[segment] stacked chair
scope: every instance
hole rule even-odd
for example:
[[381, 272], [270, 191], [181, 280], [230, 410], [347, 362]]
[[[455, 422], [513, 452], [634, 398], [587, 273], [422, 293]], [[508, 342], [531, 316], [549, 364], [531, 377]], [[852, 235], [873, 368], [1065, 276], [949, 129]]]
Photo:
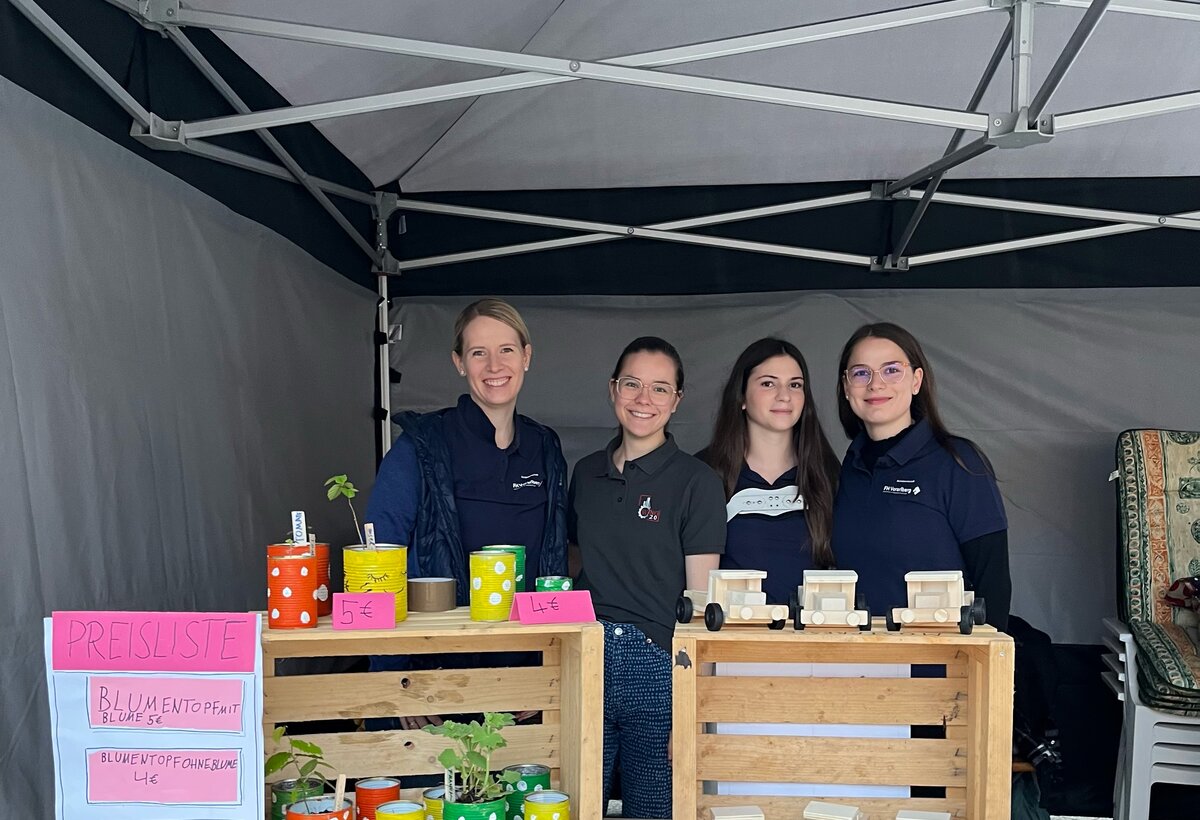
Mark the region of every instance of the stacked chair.
[[1124, 719], [1114, 795], [1114, 820], [1143, 820], [1149, 817], [1150, 787], [1158, 782], [1200, 785], [1200, 650], [1187, 628], [1194, 625], [1195, 612], [1169, 605], [1162, 595], [1175, 579], [1200, 574], [1200, 432], [1133, 430], [1122, 433], [1118, 440], [1118, 510], [1121, 546], [1118, 583], [1122, 620], [1106, 619], [1106, 643], [1113, 652], [1106, 657], [1105, 679], [1124, 703]]

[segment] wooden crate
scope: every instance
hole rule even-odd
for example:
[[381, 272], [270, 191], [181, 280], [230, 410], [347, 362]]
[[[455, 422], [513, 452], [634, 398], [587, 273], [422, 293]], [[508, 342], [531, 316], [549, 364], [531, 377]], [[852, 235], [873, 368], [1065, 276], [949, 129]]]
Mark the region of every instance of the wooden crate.
[[[532, 710], [542, 711], [542, 725], [517, 725], [503, 730], [509, 746], [496, 752], [491, 762], [498, 768], [517, 763], [540, 763], [551, 767], [553, 783], [571, 796], [573, 818], [599, 818], [601, 810], [603, 631], [598, 623], [527, 626], [511, 622], [485, 623], [470, 621], [466, 606], [446, 613], [412, 613], [393, 630], [335, 631], [326, 616], [315, 629], [262, 630], [264, 719], [267, 756], [277, 750], [270, 739], [275, 726], [309, 721]], [[448, 742], [419, 730], [337, 732], [296, 735], [320, 745], [336, 770], [351, 778], [441, 774], [436, 758]], [[284, 658], [479, 652], [537, 651], [543, 659], [540, 667], [452, 669], [431, 671], [354, 673], [275, 676], [276, 661]], [[407, 797], [419, 796], [419, 790], [405, 790]]]
[[[797, 818], [811, 798], [857, 805], [869, 817], [890, 820], [900, 808], [950, 812], [956, 820], [1006, 820], [1010, 815], [1014, 641], [990, 626], [976, 627], [972, 635], [909, 631], [887, 632], [882, 619], [876, 619], [873, 632], [818, 630], [775, 630], [740, 626], [713, 633], [698, 624], [678, 625], [674, 636], [673, 766], [675, 818], [693, 818], [713, 806], [757, 804], [768, 818]], [[717, 677], [711, 673], [714, 662], [783, 663], [934, 664], [946, 667], [946, 678]], [[704, 785], [724, 781], [945, 787], [945, 798], [767, 797], [706, 794]], [[710, 733], [707, 725], [715, 722], [945, 726], [945, 739], [742, 735]]]

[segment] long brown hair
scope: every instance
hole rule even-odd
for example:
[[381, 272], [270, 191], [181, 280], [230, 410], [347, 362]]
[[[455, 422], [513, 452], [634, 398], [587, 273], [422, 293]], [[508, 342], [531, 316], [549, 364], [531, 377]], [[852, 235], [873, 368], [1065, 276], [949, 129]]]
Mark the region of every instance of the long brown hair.
[[[914, 423], [926, 419], [934, 438], [954, 459], [962, 468], [971, 472], [951, 442], [954, 437], [948, 431], [937, 408], [936, 383], [931, 365], [920, 344], [911, 333], [894, 323], [882, 322], [863, 325], [854, 332], [843, 347], [839, 362], [839, 374], [836, 395], [839, 419], [847, 437], [853, 440], [865, 428], [863, 422], [855, 415], [846, 395], [845, 375], [853, 349], [862, 340], [868, 338], [881, 338], [893, 342], [903, 351], [912, 370], [922, 369], [923, 377], [919, 392], [913, 396], [910, 410]], [[956, 437], [976, 452], [988, 473], [994, 476], [992, 465], [983, 452], [969, 439]]]
[[745, 461], [748, 444], [747, 419], [743, 408], [750, 373], [763, 362], [777, 356], [791, 357], [802, 371], [804, 403], [799, 420], [792, 430], [792, 444], [797, 464], [797, 486], [799, 496], [803, 498], [806, 520], [811, 539], [814, 568], [833, 567], [833, 555], [830, 542], [835, 488], [840, 465], [821, 427], [810, 386], [808, 366], [801, 352], [791, 343], [777, 338], [763, 338], [749, 345], [737, 359], [722, 392], [711, 442], [704, 452], [705, 460], [723, 480], [727, 498], [732, 496]]

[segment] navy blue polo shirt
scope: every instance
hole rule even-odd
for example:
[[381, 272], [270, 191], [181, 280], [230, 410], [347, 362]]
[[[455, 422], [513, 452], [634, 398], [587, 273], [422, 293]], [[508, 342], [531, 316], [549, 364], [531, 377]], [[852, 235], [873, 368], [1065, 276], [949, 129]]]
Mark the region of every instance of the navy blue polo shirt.
[[951, 443], [966, 469], [935, 440], [926, 419], [916, 423], [869, 469], [861, 457], [867, 438], [862, 432], [852, 442], [843, 461], [839, 487], [835, 501], [832, 546], [838, 567], [858, 572], [858, 591], [865, 594], [873, 615], [906, 603], [906, 572], [965, 569], [960, 545], [984, 535], [1008, 529], [1003, 503], [994, 479], [977, 452], [964, 439], [952, 438]]
[[724, 493], [720, 479], [707, 464], [679, 450], [669, 433], [666, 443], [649, 453], [625, 463], [623, 472], [618, 472], [611, 457], [622, 439], [615, 438], [607, 448], [587, 456], [576, 465], [569, 490], [568, 538], [580, 548], [582, 563], [579, 587], [590, 591], [599, 620], [634, 624], [663, 649], [670, 651], [675, 621], [675, 604], [686, 583], [685, 555], [723, 552], [725, 542]]
[[801, 498], [797, 499], [797, 468], [793, 468], [769, 483], [748, 466], [743, 465], [733, 495], [726, 504], [727, 530], [726, 547], [719, 566], [725, 569], [754, 569], [766, 571], [768, 575], [763, 584], [769, 603], [787, 604], [803, 580], [804, 570], [813, 568], [811, 540]]
[[504, 450], [495, 445], [495, 427], [468, 393], [459, 398], [457, 406], [443, 415], [443, 428], [452, 463], [455, 500], [464, 550], [469, 553], [487, 545], [500, 544], [526, 545], [526, 589], [532, 591], [539, 561], [547, 512], [545, 463], [541, 438], [534, 428], [516, 417], [513, 442]]

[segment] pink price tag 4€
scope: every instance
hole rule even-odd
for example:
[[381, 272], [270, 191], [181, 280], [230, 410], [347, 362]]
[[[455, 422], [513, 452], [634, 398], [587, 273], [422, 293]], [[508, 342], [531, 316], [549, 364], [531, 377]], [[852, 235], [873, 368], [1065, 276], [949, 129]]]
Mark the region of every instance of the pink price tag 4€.
[[570, 591], [524, 592], [515, 594], [510, 619], [525, 624], [577, 623], [595, 621], [596, 617], [589, 591], [585, 590]]
[[333, 598], [332, 625], [335, 630], [367, 630], [392, 629], [396, 627], [395, 592], [366, 592], [364, 593], [334, 593]]

